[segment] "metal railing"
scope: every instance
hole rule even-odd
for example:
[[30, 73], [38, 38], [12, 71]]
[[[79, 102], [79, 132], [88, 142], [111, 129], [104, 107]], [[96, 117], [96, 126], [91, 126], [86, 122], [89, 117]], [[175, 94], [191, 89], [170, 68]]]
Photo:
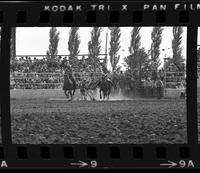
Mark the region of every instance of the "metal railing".
[[[45, 58], [47, 59], [48, 57], [52, 57], [51, 55], [16, 55], [15, 57], [16, 59], [23, 58], [27, 59], [28, 58], [34, 59], [34, 58], [38, 59], [40, 58], [44, 59]], [[85, 59], [89, 58], [90, 55], [88, 54], [79, 54], [75, 56], [79, 59], [77, 60], [87, 60]], [[53, 55], [53, 57], [62, 59], [67, 59], [65, 60], [69, 61], [69, 57], [70, 57], [72, 56], [68, 54], [66, 55]], [[98, 54], [98, 57], [99, 61], [103, 61], [106, 60], [108, 55], [106, 54]]]
[[[165, 83], [165, 96], [166, 94], [166, 89], [169, 88], [177, 88], [175, 87], [183, 82], [181, 81], [185, 81], [186, 79], [186, 72], [172, 72], [168, 71], [170, 72], [165, 72], [165, 81], [164, 79]], [[173, 74], [175, 74], [175, 76], [170, 76]], [[181, 73], [181, 76], [176, 76], [179, 75], [180, 75]], [[169, 73], [169, 77], [168, 75]]]
[[[14, 88], [25, 88], [30, 89], [28, 88], [34, 87], [32, 88], [39, 86], [40, 89], [43, 85], [45, 89], [46, 87], [55, 88], [61, 88], [64, 82], [64, 74], [62, 73], [25, 73], [19, 72], [21, 73], [13, 74], [15, 73], [10, 73], [10, 83], [11, 89]], [[74, 79], [75, 79], [77, 83], [79, 83], [81, 79], [95, 79], [99, 77], [101, 77], [102, 73], [87, 72], [83, 73], [81, 72], [78, 72], [74, 73]], [[78, 74], [81, 76], [76, 76]], [[93, 76], [90, 75], [93, 74]], [[46, 76], [43, 76], [44, 75]]]

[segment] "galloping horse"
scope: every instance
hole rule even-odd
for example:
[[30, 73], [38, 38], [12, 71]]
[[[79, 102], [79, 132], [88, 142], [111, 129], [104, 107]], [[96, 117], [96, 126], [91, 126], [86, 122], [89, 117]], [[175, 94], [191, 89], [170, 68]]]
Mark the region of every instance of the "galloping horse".
[[111, 80], [113, 84], [113, 91], [115, 92], [119, 90], [120, 86], [120, 77], [116, 74], [114, 73], [111, 79]]
[[[63, 89], [66, 96], [68, 98], [70, 94], [70, 99], [71, 101], [73, 96], [74, 96], [76, 88], [76, 84], [75, 80], [72, 75], [66, 74], [64, 76], [64, 82]], [[68, 90], [68, 94], [67, 92]]]
[[94, 97], [94, 93], [96, 90], [99, 84], [99, 80], [93, 81], [95, 80], [87, 81], [83, 80], [81, 84], [80, 89], [81, 94], [85, 101], [86, 99], [87, 101], [87, 96], [89, 96], [91, 100], [96, 100]]
[[102, 95], [101, 94], [103, 91], [103, 100], [107, 97], [108, 100], [111, 92], [111, 89], [114, 85], [112, 81], [111, 80], [106, 78], [107, 77], [102, 77], [102, 79], [99, 84], [100, 92], [99, 90], [100, 94], [100, 99], [102, 99]]

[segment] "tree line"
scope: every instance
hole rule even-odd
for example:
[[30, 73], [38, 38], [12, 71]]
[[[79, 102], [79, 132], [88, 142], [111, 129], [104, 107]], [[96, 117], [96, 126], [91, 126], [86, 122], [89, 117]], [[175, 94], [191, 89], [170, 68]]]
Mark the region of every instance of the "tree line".
[[[151, 76], [154, 78], [156, 78], [159, 66], [161, 65], [160, 58], [160, 46], [162, 41], [162, 37], [163, 27], [153, 27], [151, 34], [151, 48], [147, 53], [141, 45], [141, 38], [140, 33], [141, 27], [133, 27], [130, 35], [131, 39], [129, 47], [130, 56], [124, 57], [124, 61], [127, 68], [134, 76], [140, 80], [144, 77]], [[111, 66], [111, 71], [121, 70], [120, 69], [119, 61], [120, 59], [119, 51], [121, 47], [120, 44], [121, 31], [120, 27], [109, 27], [110, 33], [109, 59]], [[98, 57], [101, 51], [101, 42], [100, 38], [102, 30], [102, 27], [93, 27], [91, 34], [90, 40], [88, 43], [88, 61], [94, 70], [100, 66], [100, 63]], [[77, 66], [78, 58], [78, 54], [80, 53], [79, 46], [81, 42], [78, 32], [80, 27], [71, 27], [69, 33], [68, 45], [69, 57], [69, 62], [72, 67]], [[182, 27], [173, 27], [172, 32], [173, 32], [172, 47], [173, 56], [171, 57], [171, 61], [178, 67], [183, 66], [184, 59], [182, 55], [182, 49], [181, 45], [182, 41], [182, 35], [183, 31]], [[58, 44], [60, 39], [59, 34], [60, 34], [56, 27], [51, 27], [49, 33], [49, 45], [48, 49], [46, 53], [49, 60], [54, 60], [58, 52]], [[15, 56], [15, 49], [16, 29], [13, 27], [11, 37], [11, 58]], [[104, 64], [106, 67], [106, 59]]]

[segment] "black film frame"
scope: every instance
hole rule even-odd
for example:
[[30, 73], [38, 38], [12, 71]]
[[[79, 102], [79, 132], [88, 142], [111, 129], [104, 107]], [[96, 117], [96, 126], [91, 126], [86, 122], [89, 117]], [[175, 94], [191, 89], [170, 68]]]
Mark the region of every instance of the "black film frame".
[[[5, 160], [10, 168], [20, 168], [24, 167], [31, 168], [39, 167], [46, 168], [75, 168], [68, 164], [80, 160], [88, 163], [94, 160], [97, 161], [97, 168], [162, 168], [158, 165], [169, 160], [176, 162], [183, 160], [193, 160], [195, 167], [199, 167], [200, 161], [200, 148], [198, 142], [197, 117], [197, 70], [196, 66], [197, 56], [197, 29], [200, 24], [199, 18], [200, 14], [198, 10], [174, 10], [174, 5], [176, 2], [158, 1], [160, 2], [152, 1], [147, 4], [167, 4], [168, 9], [165, 11], [155, 11], [149, 10], [143, 11], [142, 6], [148, 2], [138, 1], [113, 1], [112, 3], [107, 1], [101, 2], [95, 2], [95, 4], [112, 4], [114, 14], [120, 15], [117, 18], [110, 21], [111, 11], [95, 11], [96, 17], [91, 19], [87, 13], [95, 14], [89, 10], [89, 5], [94, 4], [92, 1], [74, 1], [68, 2], [65, 1], [61, 2], [26, 2], [18, 3], [0, 2], [0, 25], [2, 28], [0, 71], [1, 103], [1, 113], [2, 143], [0, 146], [0, 161]], [[10, 45], [11, 27], [26, 27], [37, 26], [43, 27], [46, 26], [54, 26], [58, 27], [67, 26], [131, 26], [187, 26], [187, 118], [187, 130], [188, 144], [146, 144], [142, 145], [138, 144], [111, 145], [107, 144], [87, 145], [74, 145], [70, 144], [62, 145], [22, 145], [12, 144], [11, 135], [10, 97], [9, 83]], [[59, 12], [55, 13], [43, 11], [45, 5], [66, 5], [70, 4], [75, 5], [81, 5], [85, 8], [80, 12], [72, 12], [73, 19], [69, 20], [64, 18], [65, 13]], [[122, 12], [120, 10], [123, 4], [128, 4], [130, 10]], [[158, 151], [166, 152], [163, 158], [158, 157]], [[184, 4], [197, 4], [192, 2], [177, 1], [177, 3]], [[159, 20], [160, 15], [166, 16]], [[133, 151], [138, 151], [134, 156]], [[70, 154], [65, 157], [65, 152]], [[66, 24], [62, 20], [67, 20]]]

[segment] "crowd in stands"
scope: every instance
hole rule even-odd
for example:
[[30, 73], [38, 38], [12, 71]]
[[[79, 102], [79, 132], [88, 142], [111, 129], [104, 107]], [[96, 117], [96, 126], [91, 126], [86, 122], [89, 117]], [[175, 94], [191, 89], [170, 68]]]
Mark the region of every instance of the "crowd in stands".
[[13, 74], [12, 72], [10, 77], [11, 81], [11, 89], [48, 89], [48, 88], [51, 89], [59, 88], [61, 87], [61, 83], [63, 83], [63, 79], [60, 73], [48, 74], [50, 73], [40, 73], [40, 74], [35, 72], [31, 73], [27, 73], [15, 72]]
[[186, 80], [185, 82], [186, 76], [184, 75], [186, 75], [184, 71], [179, 69], [178, 68], [175, 64], [171, 63], [167, 68], [166, 79], [166, 88], [178, 88], [182, 86], [183, 84], [183, 87], [186, 87]]
[[53, 63], [48, 61], [47, 59], [41, 58], [42, 59], [27, 57], [21, 57], [18, 59], [12, 60], [10, 66], [10, 83], [11, 89], [40, 89], [55, 88], [59, 88], [61, 87], [60, 83], [62, 83], [62, 78], [63, 70], [62, 65], [64, 64], [65, 60], [65, 59], [59, 62], [60, 59], [59, 59]]
[[[25, 57], [21, 57], [17, 59], [11, 61], [10, 68], [10, 88], [13, 89], [61, 89], [63, 85], [64, 81], [64, 76], [65, 70], [68, 64], [67, 57], [58, 57], [53, 61], [46, 58], [32, 58], [27, 56]], [[125, 88], [125, 90], [136, 90], [138, 84], [136, 79], [130, 74], [126, 71], [125, 73], [121, 72], [114, 77], [115, 73], [112, 77], [118, 82], [120, 78], [120, 87]], [[77, 84], [79, 84], [80, 80], [84, 78], [86, 79], [91, 79], [97, 77], [90, 73], [92, 71], [91, 66], [85, 66], [80, 60], [77, 70], [75, 67], [73, 70], [73, 74], [76, 79]], [[142, 82], [142, 87], [144, 91], [143, 93], [148, 97], [154, 96], [153, 88], [155, 88], [155, 80], [153, 80], [151, 75], [151, 77], [146, 77]], [[182, 78], [180, 78], [178, 73], [169, 73], [169, 77], [168, 75], [166, 79], [172, 89], [174, 86], [173, 81], [176, 85], [176, 89], [178, 87], [185, 87], [185, 82], [183, 86], [182, 86], [183, 82]], [[158, 75], [161, 80], [164, 86], [164, 73], [163, 69], [158, 71]], [[178, 72], [178, 70], [173, 64], [168, 67], [168, 72]], [[98, 68], [97, 73], [102, 73]], [[180, 75], [184, 75], [181, 72]]]
[[[13, 89], [61, 89], [64, 82], [64, 78], [63, 76], [68, 63], [67, 57], [63, 57], [59, 56], [53, 61], [46, 58], [33, 58], [27, 56], [12, 60], [11, 59], [10, 68], [10, 88]], [[92, 78], [92, 73], [88, 77], [88, 72], [92, 71], [90, 66], [85, 67], [81, 60], [78, 64], [78, 68], [74, 68], [73, 70], [73, 74], [76, 79], [78, 83], [83, 76], [87, 78], [87, 77]], [[100, 70], [97, 70], [98, 73], [100, 73]]]

